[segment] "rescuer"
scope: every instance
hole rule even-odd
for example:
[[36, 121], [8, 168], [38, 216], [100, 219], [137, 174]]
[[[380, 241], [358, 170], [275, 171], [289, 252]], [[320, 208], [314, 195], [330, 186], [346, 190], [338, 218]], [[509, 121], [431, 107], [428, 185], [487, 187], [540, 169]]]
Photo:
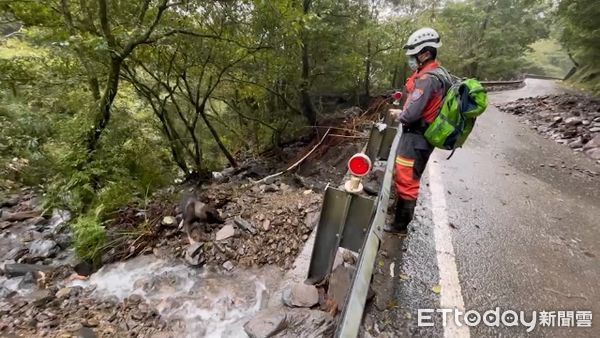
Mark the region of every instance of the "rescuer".
[[446, 92], [452, 84], [452, 78], [444, 68], [436, 61], [438, 48], [442, 45], [439, 34], [433, 28], [421, 28], [410, 35], [404, 48], [408, 59], [408, 63], [413, 73], [407, 80], [405, 84], [407, 99], [403, 109], [397, 113], [393, 113], [394, 119], [401, 123], [402, 132], [397, 151], [395, 162], [394, 184], [397, 195], [397, 202], [393, 224], [385, 226], [385, 230], [389, 232], [404, 232], [413, 217], [419, 190], [421, 177], [434, 147], [428, 143], [424, 136], [424, 132], [437, 115]]

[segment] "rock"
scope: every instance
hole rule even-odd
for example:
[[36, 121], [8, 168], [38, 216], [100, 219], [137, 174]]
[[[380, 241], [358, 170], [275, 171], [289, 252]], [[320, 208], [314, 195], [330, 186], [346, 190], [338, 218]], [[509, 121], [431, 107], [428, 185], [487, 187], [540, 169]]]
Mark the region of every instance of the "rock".
[[83, 321], [82, 324], [85, 327], [96, 327], [99, 325], [99, 321], [97, 319], [93, 318], [90, 318]]
[[27, 253], [27, 249], [22, 247], [17, 247], [12, 249], [3, 257], [8, 260], [16, 261], [22, 257]]
[[319, 220], [319, 214], [321, 214], [317, 211], [315, 211], [307, 214], [304, 221], [306, 227], [310, 228], [308, 229], [313, 229], [317, 224]]
[[573, 141], [568, 144], [569, 147], [575, 149], [575, 148], [579, 148], [583, 147], [583, 142], [582, 137], [578, 137]]
[[[4, 230], [14, 225], [15, 224], [7, 221], [0, 221], [0, 230]], [[1, 214], [1, 210], [0, 212]]]
[[600, 132], [600, 126], [595, 126], [589, 129], [589, 131], [593, 133], [595, 133]]
[[55, 232], [58, 232], [66, 223], [70, 221], [72, 217], [70, 212], [66, 210], [63, 210], [55, 209], [49, 221], [48, 227], [51, 229], [55, 229]]
[[588, 120], [583, 120], [582, 123], [582, 125], [587, 126], [591, 124], [592, 123]]
[[262, 192], [267, 193], [275, 192], [279, 191], [279, 188], [274, 184], [268, 184], [261, 188]]
[[27, 272], [23, 277], [19, 283], [18, 285], [19, 289], [27, 289], [31, 287], [35, 284], [36, 280], [32, 272]]
[[230, 261], [225, 261], [227, 262], [223, 263], [223, 268], [228, 271], [230, 271], [234, 268], [234, 264]]
[[40, 216], [38, 216], [28, 220], [27, 223], [28, 224], [35, 227], [41, 226], [46, 224], [47, 222], [47, 221], [44, 217]]
[[168, 227], [173, 227], [177, 226], [177, 219], [173, 216], [165, 216], [162, 221], [161, 224]]
[[93, 265], [88, 262], [84, 261], [81, 262], [75, 265], [74, 270], [78, 275], [85, 276], [85, 277], [89, 276], [93, 273], [94, 269]]
[[18, 204], [19, 202], [19, 196], [15, 195], [5, 200], [0, 201], [0, 208], [9, 208], [14, 206]]
[[586, 150], [585, 153], [586, 155], [595, 160], [600, 160], [600, 148], [591, 148], [593, 149]]
[[31, 242], [29, 246], [29, 254], [30, 258], [35, 259], [40, 259], [52, 257], [59, 251], [59, 247], [55, 241], [48, 239], [39, 239]]
[[204, 245], [204, 243], [200, 242], [189, 245], [186, 251], [185, 259], [187, 263], [193, 266], [198, 266], [202, 264], [205, 260], [201, 253], [202, 253], [202, 248]]
[[332, 271], [336, 270], [337, 267], [342, 265], [344, 262], [344, 255], [343, 248], [339, 248], [336, 252], [335, 259], [334, 257], [334, 261], [331, 272]]
[[286, 312], [286, 321], [287, 323], [284, 337], [332, 337], [335, 329], [333, 316], [323, 311], [306, 309], [291, 309]]
[[578, 125], [582, 123], [582, 120], [578, 117], [572, 116], [574, 117], [570, 117], [565, 120], [565, 123], [569, 125], [574, 126]]
[[591, 149], [593, 148], [600, 147], [600, 134], [598, 135], [597, 135], [592, 139], [585, 144], [583, 148], [585, 150]]
[[18, 222], [41, 216], [41, 211], [35, 210], [31, 211], [25, 211], [13, 213], [3, 212], [0, 219], [5, 221], [14, 222]]
[[269, 219], [265, 219], [262, 224], [262, 226], [263, 230], [268, 231], [271, 229], [271, 221]]
[[348, 266], [340, 265], [333, 271], [329, 279], [328, 296], [333, 299], [338, 306], [340, 306], [345, 303], [345, 300], [352, 283], [352, 279], [355, 271], [355, 268]]
[[83, 327], [79, 329], [77, 336], [79, 338], [96, 338], [97, 336], [93, 329], [92, 329], [88, 327]]
[[231, 225], [226, 225], [217, 232], [215, 240], [218, 241], [224, 240], [234, 236], [235, 234], [235, 230], [233, 226]]
[[57, 292], [55, 296], [59, 299], [68, 298], [70, 295], [72, 291], [72, 288], [68, 287], [64, 287], [66, 288], [63, 288], [58, 291]]
[[43, 290], [39, 290], [35, 291], [28, 295], [28, 297], [30, 301], [34, 306], [39, 307], [43, 306], [49, 302], [53, 299], [53, 295], [52, 294], [49, 290], [45, 289]]
[[271, 309], [273, 308], [263, 310], [256, 314], [251, 320], [244, 324], [244, 330], [250, 338], [265, 338], [272, 337], [284, 330], [286, 326], [286, 322], [287, 314], [281, 309]]
[[72, 241], [72, 237], [70, 233], [62, 233], [57, 235], [56, 236], [55, 234], [54, 239], [61, 250], [65, 250], [66, 249], [71, 245]]
[[249, 232], [254, 235], [258, 232], [257, 231], [255, 227], [248, 221], [244, 220], [242, 217], [238, 216], [237, 215], [234, 219], [234, 223], [240, 227], [241, 228]]
[[285, 305], [292, 307], [304, 307], [308, 308], [313, 306], [318, 303], [319, 299], [318, 291], [315, 286], [301, 283], [297, 283], [287, 288], [283, 292], [282, 299]]
[[6, 264], [4, 267], [4, 272], [7, 277], [11, 278], [19, 276], [23, 276], [30, 272], [35, 274], [41, 272], [46, 273], [51, 272], [54, 268], [49, 266], [34, 264], [24, 264], [16, 263], [14, 264]]

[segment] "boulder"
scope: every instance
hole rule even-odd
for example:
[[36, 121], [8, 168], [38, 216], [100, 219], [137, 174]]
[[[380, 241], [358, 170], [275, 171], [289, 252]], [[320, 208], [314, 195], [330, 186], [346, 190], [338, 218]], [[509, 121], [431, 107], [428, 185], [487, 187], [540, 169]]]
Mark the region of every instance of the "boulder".
[[48, 239], [38, 239], [31, 242], [29, 246], [29, 257], [34, 260], [37, 260], [52, 257], [59, 251], [59, 247], [55, 241]]
[[598, 134], [592, 139], [586, 143], [583, 147], [584, 150], [600, 147], [600, 134]]
[[328, 297], [331, 298], [340, 306], [344, 304], [347, 295], [352, 283], [353, 276], [355, 272], [355, 268], [350, 266], [339, 265], [336, 269], [334, 269], [329, 279]]
[[300, 309], [289, 309], [286, 313], [286, 321], [287, 323], [285, 331], [276, 336], [289, 338], [296, 337], [329, 337], [333, 336], [334, 330], [334, 318], [329, 314], [320, 310]]
[[282, 299], [284, 304], [290, 307], [300, 307], [309, 308], [317, 304], [319, 300], [319, 296], [317, 288], [314, 286], [301, 283], [296, 283], [287, 288], [283, 292]]
[[68, 211], [55, 209], [48, 223], [48, 227], [51, 229], [55, 229], [56, 232], [60, 231], [66, 223], [70, 221], [72, 217], [71, 213]]
[[272, 337], [281, 332], [287, 325], [286, 321], [287, 315], [283, 309], [274, 309], [266, 309], [258, 313], [249, 321], [244, 325], [244, 329], [247, 335], [251, 338], [265, 338]]
[[582, 137], [577, 137], [577, 138], [569, 143], [568, 144], [569, 147], [574, 149], [583, 147], [583, 142]]
[[570, 117], [565, 120], [565, 123], [569, 125], [574, 126], [581, 124], [582, 122], [581, 118], [572, 116], [574, 117]]
[[11, 213], [7, 212], [3, 212], [1, 216], [1, 220], [12, 222], [16, 222], [23, 221], [28, 219], [37, 217], [41, 216], [41, 211], [35, 210], [31, 211], [26, 211]]
[[585, 152], [586, 155], [595, 160], [600, 160], [600, 148], [593, 148], [586, 151]]
[[20, 276], [23, 276], [30, 272], [35, 274], [41, 272], [49, 272], [53, 270], [53, 268], [49, 266], [40, 265], [36, 264], [22, 264], [16, 263], [14, 264], [6, 264], [4, 268], [5, 275], [9, 278]]

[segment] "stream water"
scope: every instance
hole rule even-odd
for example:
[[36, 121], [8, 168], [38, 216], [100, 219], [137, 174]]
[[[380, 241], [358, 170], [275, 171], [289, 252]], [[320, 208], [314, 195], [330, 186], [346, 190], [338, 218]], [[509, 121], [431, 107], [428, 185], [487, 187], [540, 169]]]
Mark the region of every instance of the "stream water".
[[255, 313], [267, 305], [271, 290], [276, 289], [283, 276], [281, 269], [274, 267], [266, 267], [248, 270], [235, 268], [232, 272], [219, 271], [212, 269], [193, 269], [181, 262], [159, 259], [151, 255], [138, 257], [128, 261], [107, 265], [91, 276], [87, 282], [77, 281], [74, 285], [95, 286], [94, 297], [116, 297], [121, 300], [135, 294], [140, 296], [157, 309], [161, 316], [186, 337], [244, 337], [243, 325]]

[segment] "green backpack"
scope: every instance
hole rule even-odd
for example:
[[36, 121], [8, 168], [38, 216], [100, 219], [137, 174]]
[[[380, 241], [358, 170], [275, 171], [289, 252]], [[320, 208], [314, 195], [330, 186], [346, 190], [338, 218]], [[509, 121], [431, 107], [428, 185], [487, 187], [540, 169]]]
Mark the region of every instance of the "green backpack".
[[[438, 114], [432, 123], [427, 128], [424, 135], [428, 142], [435, 147], [448, 150], [454, 150], [463, 145], [473, 128], [477, 117], [481, 115], [487, 107], [487, 94], [480, 82], [474, 79], [467, 79], [453, 84], [447, 92], [444, 98]], [[435, 76], [439, 76], [438, 75], [431, 73]]]

